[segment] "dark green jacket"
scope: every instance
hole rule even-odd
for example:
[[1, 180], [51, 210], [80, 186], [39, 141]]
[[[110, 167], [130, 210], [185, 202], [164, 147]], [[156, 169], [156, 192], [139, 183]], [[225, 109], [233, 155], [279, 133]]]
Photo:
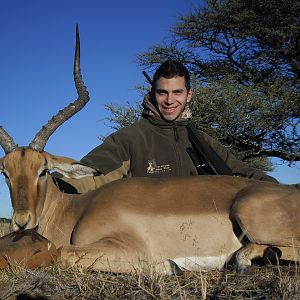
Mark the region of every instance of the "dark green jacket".
[[[98, 168], [106, 177], [117, 172], [119, 178], [126, 177], [162, 177], [185, 176], [198, 175], [197, 171], [186, 149], [192, 147], [188, 137], [186, 126], [189, 121], [185, 120], [174, 122], [167, 122], [155, 116], [148, 116], [147, 118], [143, 118], [131, 126], [123, 128], [112, 134], [99, 146], [86, 155], [81, 161], [85, 164]], [[250, 167], [246, 164], [239, 160], [231, 153], [229, 149], [203, 132], [199, 131], [199, 133], [203, 138], [217, 154], [229, 167], [235, 175], [261, 180], [276, 181], [275, 179], [267, 175], [261, 171]]]
[[[189, 140], [186, 126], [190, 120], [184, 119], [173, 122], [167, 122], [158, 117], [148, 115], [143, 118], [134, 124], [120, 129], [106, 138], [104, 142], [82, 158], [81, 162], [100, 170], [102, 175], [94, 177], [86, 177], [79, 180], [64, 178], [57, 183], [61, 185], [61, 189], [68, 191], [75, 187], [78, 193], [82, 193], [93, 190], [102, 185], [115, 180], [127, 177], [163, 177], [186, 176], [198, 175], [196, 168], [187, 152], [187, 148], [193, 147]], [[233, 175], [262, 180], [277, 182], [275, 179], [267, 175], [261, 171], [250, 167], [235, 157], [228, 148], [224, 146], [219, 142], [203, 132], [199, 131], [201, 138], [226, 164], [231, 170]]]

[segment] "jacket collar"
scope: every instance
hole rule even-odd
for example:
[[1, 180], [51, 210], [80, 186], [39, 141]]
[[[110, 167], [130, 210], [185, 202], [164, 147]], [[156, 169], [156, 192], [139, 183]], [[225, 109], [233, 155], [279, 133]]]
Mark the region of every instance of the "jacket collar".
[[152, 99], [151, 101], [150, 93], [147, 93], [144, 98], [142, 105], [143, 106], [142, 117], [146, 118], [151, 117], [155, 117], [162, 120], [164, 123], [168, 123], [171, 124], [176, 122], [177, 123], [181, 123], [179, 122], [190, 120], [192, 116], [192, 115], [188, 102], [184, 110], [179, 117], [175, 122], [168, 122], [162, 119], [155, 105], [154, 105]]

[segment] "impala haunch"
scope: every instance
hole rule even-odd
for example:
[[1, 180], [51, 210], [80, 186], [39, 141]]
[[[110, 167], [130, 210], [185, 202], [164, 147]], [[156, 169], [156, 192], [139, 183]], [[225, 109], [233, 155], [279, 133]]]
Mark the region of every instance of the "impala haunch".
[[[196, 176], [185, 178], [153, 179], [145, 178], [136, 178], [117, 180], [85, 194], [69, 194], [61, 192], [53, 181], [50, 171], [57, 171], [66, 177], [78, 179], [87, 176], [103, 176], [100, 171], [68, 158], [54, 155], [43, 151], [48, 139], [59, 126], [82, 108], [90, 98], [82, 80], [79, 61], [79, 35], [77, 29], [74, 69], [75, 84], [79, 98], [54, 116], [36, 135], [28, 147], [19, 147], [4, 129], [0, 128], [0, 143], [6, 154], [0, 161], [0, 168], [6, 179], [10, 192], [14, 212], [12, 222], [14, 231], [35, 230], [59, 247], [59, 262], [71, 265], [76, 264], [102, 271], [129, 272], [144, 262], [154, 264], [158, 271], [170, 273], [185, 269], [196, 270], [222, 267], [237, 251], [238, 265], [241, 270], [249, 265], [253, 257], [263, 255], [264, 250], [270, 246], [279, 246], [284, 259], [294, 259], [293, 250], [300, 246], [299, 225], [298, 218], [291, 218], [300, 211], [300, 192], [275, 184], [228, 176]], [[283, 233], [278, 234], [278, 223]], [[239, 228], [244, 237], [240, 240]], [[268, 227], [263, 220], [268, 220]]]

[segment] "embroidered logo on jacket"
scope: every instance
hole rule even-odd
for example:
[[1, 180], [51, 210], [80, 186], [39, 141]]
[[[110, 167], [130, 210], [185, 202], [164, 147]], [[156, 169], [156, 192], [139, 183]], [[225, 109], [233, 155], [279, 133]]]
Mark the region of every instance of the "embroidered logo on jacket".
[[171, 171], [171, 168], [169, 164], [163, 165], [158, 166], [155, 160], [154, 159], [152, 160], [148, 160], [148, 162], [147, 173], [150, 174], [160, 173], [167, 172]]

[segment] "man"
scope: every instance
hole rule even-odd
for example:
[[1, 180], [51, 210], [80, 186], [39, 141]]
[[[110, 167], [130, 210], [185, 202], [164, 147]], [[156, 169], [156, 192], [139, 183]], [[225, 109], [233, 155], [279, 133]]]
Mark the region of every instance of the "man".
[[[96, 188], [108, 182], [125, 177], [162, 177], [185, 176], [208, 174], [221, 174], [241, 176], [261, 180], [278, 182], [263, 172], [248, 166], [234, 157], [230, 150], [203, 132], [190, 130], [191, 126], [191, 112], [188, 105], [192, 97], [192, 91], [190, 85], [190, 76], [188, 71], [181, 63], [167, 59], [154, 73], [152, 91], [144, 98], [142, 118], [134, 124], [120, 129], [106, 138], [104, 142], [82, 158], [81, 162], [99, 169], [103, 173], [100, 176], [78, 180], [65, 180], [75, 186], [78, 192], [85, 192]], [[199, 153], [198, 146], [204, 150]]]

